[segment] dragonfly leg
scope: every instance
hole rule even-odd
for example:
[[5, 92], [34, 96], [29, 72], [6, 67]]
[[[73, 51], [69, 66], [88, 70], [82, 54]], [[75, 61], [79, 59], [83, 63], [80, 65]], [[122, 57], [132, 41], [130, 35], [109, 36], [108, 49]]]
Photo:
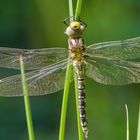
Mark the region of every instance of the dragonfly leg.
[[[70, 23], [66, 22], [70, 19], [71, 19], [72, 17], [74, 22], [75, 20], [74, 16], [70, 16], [64, 19], [64, 24], [67, 26], [69, 26]], [[82, 25], [84, 26], [85, 29], [87, 26], [87, 24], [81, 20], [80, 19], [78, 20], [81, 24]]]
[[87, 24], [81, 20], [79, 18], [79, 22], [82, 23], [80, 24], [84, 26], [85, 29], [87, 26]]
[[70, 16], [64, 19], [64, 24], [67, 26], [69, 26], [70, 23], [66, 22], [70, 19], [73, 18], [73, 21], [74, 19], [75, 21], [74, 16]]

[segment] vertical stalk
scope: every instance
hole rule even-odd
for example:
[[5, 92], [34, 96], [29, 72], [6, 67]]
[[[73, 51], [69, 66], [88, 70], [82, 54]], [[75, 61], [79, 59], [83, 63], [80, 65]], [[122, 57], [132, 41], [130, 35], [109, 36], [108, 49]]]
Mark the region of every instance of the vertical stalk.
[[77, 0], [76, 10], [75, 15], [75, 19], [76, 21], [80, 19], [81, 10], [82, 4], [82, 0]]
[[31, 112], [30, 103], [28, 95], [28, 87], [26, 81], [24, 69], [25, 69], [24, 66], [22, 55], [20, 55], [20, 66], [21, 72], [22, 84], [23, 88], [24, 100], [25, 107], [26, 117], [28, 130], [29, 140], [35, 140], [34, 131], [33, 127], [32, 118]]
[[138, 122], [137, 135], [137, 140], [140, 140], [140, 103], [139, 105], [139, 109]]
[[[72, 0], [69, 0], [69, 16], [71, 16], [69, 17], [74, 16], [73, 11], [73, 4]], [[70, 18], [70, 23], [71, 21], [72, 23], [72, 18]]]
[[126, 128], [127, 126], [126, 131], [126, 140], [129, 140], [129, 117], [128, 108], [126, 104], [125, 103], [126, 115], [126, 119], [127, 123], [126, 123], [127, 125]]
[[[71, 75], [72, 65], [69, 63], [70, 61], [68, 61], [67, 71], [66, 73], [66, 77], [64, 89], [63, 102], [62, 101], [61, 117], [60, 125], [59, 136], [59, 140], [64, 140], [65, 127], [66, 119], [67, 106], [68, 102], [68, 97], [69, 91], [70, 81]], [[79, 140], [83, 140], [82, 134], [83, 134], [81, 129], [80, 118], [78, 106], [78, 97], [77, 84], [76, 86], [77, 82], [77, 77], [75, 74], [74, 78], [75, 76], [74, 80], [75, 78], [75, 87], [76, 103], [77, 112], [78, 128], [79, 136]], [[77, 5], [75, 17], [76, 20], [79, 19], [81, 10], [82, 0], [78, 0]], [[69, 0], [69, 15], [70, 17], [74, 15], [73, 12], [73, 4], [72, 0]], [[70, 22], [74, 21], [72, 20], [74, 19], [70, 18]], [[70, 56], [69, 59], [70, 60]]]
[[66, 74], [66, 78], [64, 88], [63, 103], [62, 101], [61, 116], [60, 124], [59, 135], [59, 140], [64, 140], [65, 128], [66, 119], [67, 107], [68, 103], [69, 89], [70, 85], [71, 73], [72, 67], [68, 61], [67, 71]]
[[[67, 110], [68, 100], [69, 93], [70, 81], [71, 77], [72, 65], [71, 66], [69, 59], [70, 61], [70, 57], [69, 56], [68, 62], [66, 74], [66, 76], [64, 88], [63, 101], [62, 101], [61, 116], [60, 124], [59, 135], [59, 140], [64, 140], [65, 129], [66, 117]], [[73, 16], [73, 5], [72, 0], [69, 0], [69, 15], [72, 16]], [[71, 21], [72, 21], [71, 17], [70, 20]]]

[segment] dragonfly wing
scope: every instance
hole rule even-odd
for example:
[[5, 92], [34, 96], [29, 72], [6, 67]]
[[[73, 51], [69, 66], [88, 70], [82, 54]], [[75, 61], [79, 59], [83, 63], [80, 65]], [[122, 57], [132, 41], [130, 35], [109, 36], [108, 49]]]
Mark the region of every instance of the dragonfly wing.
[[96, 81], [103, 84], [110, 85], [121, 85], [133, 83], [140, 83], [140, 63], [138, 62], [133, 62], [122, 60], [115, 60], [96, 57], [89, 57], [89, 59], [87, 59], [87, 66], [86, 73], [89, 77], [93, 78]]
[[[36, 70], [31, 72], [26, 73], [26, 78], [28, 86], [29, 96], [33, 96], [42, 95], [53, 93], [60, 90], [64, 88], [65, 76], [67, 64], [67, 60], [66, 60], [59, 63], [55, 64], [57, 65], [52, 65], [48, 67], [46, 67], [40, 70]], [[23, 96], [22, 87], [21, 76], [20, 74], [18, 75], [12, 76], [5, 78], [1, 80], [0, 81], [0, 96]]]
[[32, 70], [39, 69], [48, 65], [53, 64], [67, 58], [68, 57], [68, 53], [67, 49], [63, 48], [52, 48], [34, 49], [26, 49], [8, 48], [0, 47], [0, 67], [8, 68], [19, 69], [20, 69], [19, 60], [19, 55], [22, 55], [26, 70]]
[[104, 57], [112, 59], [121, 60], [119, 59], [126, 60], [131, 60], [135, 59], [140, 58], [140, 37], [136, 37], [138, 38], [134, 38], [120, 41], [114, 41], [99, 43], [94, 44], [87, 47], [86, 52], [89, 56]]

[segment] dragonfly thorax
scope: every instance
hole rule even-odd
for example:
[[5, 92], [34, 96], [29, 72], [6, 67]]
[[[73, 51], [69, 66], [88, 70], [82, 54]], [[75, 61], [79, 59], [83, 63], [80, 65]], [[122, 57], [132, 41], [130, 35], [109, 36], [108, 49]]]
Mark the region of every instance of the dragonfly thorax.
[[78, 37], [82, 36], [83, 33], [85, 28], [84, 26], [79, 23], [81, 22], [73, 22], [69, 24], [71, 25], [67, 27], [66, 30], [65, 34], [69, 36], [67, 37]]
[[85, 54], [85, 48], [84, 39], [81, 37], [76, 37], [78, 38], [74, 37], [76, 38], [70, 38], [68, 39], [69, 49], [70, 56], [74, 64], [74, 65], [81, 64], [84, 62]]

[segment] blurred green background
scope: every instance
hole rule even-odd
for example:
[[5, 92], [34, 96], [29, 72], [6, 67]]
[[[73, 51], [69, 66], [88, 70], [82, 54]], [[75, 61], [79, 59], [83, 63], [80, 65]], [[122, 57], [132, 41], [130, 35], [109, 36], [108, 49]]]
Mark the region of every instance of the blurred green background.
[[[66, 27], [63, 23], [63, 19], [69, 16], [68, 0], [26, 0], [22, 1], [16, 0], [0, 0], [0, 46], [5, 47], [30, 48], [64, 47], [67, 47], [67, 38], [63, 33]], [[126, 121], [124, 104], [127, 104], [129, 109], [130, 125], [130, 140], [136, 140], [138, 109], [140, 94], [140, 84], [135, 84], [124, 86], [105, 86], [97, 83], [86, 76], [87, 106], [87, 111], [89, 127], [89, 140], [125, 140], [126, 132]], [[83, 2], [82, 13], [81, 18], [88, 26], [85, 33], [86, 45], [97, 42], [130, 38], [140, 36], [140, 0], [88, 0]], [[31, 103], [33, 119], [35, 130], [36, 140], [58, 140], [60, 115], [63, 91], [46, 96], [38, 97], [31, 97]], [[0, 140], [28, 140], [28, 136], [24, 108], [23, 97], [9, 98], [0, 97]], [[66, 136], [66, 140], [78, 140], [76, 120], [75, 101], [73, 87], [71, 84], [71, 90], [69, 100], [67, 119]], [[17, 72], [15, 71], [0, 69], [0, 78], [4, 77]]]

